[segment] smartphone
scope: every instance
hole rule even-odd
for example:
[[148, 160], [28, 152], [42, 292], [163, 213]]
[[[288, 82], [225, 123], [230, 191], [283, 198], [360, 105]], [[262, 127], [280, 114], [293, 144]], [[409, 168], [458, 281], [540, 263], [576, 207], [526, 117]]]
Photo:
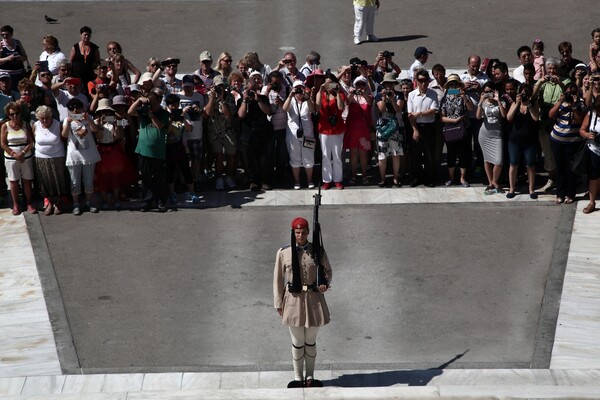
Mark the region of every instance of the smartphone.
[[452, 88], [454, 89], [448, 89], [447, 92], [448, 95], [457, 95], [461, 92], [460, 91], [459, 89]]
[[80, 121], [84, 119], [83, 116], [83, 114], [70, 114], [70, 117], [74, 120]]
[[103, 120], [106, 123], [114, 123], [115, 121], [115, 117], [113, 116], [105, 116]]
[[337, 87], [337, 83], [331, 83], [331, 82], [326, 84], [326, 89], [329, 90], [336, 89]]

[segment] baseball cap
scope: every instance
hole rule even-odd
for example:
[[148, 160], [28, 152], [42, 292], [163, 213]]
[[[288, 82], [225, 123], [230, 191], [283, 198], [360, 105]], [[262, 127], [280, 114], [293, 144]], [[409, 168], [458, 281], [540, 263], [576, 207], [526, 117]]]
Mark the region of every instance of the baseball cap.
[[199, 60], [200, 62], [205, 61], [213, 61], [212, 56], [210, 52], [205, 50], [206, 51], [202, 51], [199, 56]]
[[432, 54], [432, 52], [428, 51], [429, 50], [425, 47], [417, 47], [415, 51], [414, 56], [416, 58], [418, 58], [426, 54]]

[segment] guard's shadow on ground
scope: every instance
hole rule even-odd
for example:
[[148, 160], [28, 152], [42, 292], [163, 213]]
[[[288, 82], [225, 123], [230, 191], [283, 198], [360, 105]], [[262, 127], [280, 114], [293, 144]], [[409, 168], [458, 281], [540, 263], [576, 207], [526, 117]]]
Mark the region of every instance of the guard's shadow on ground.
[[427, 386], [434, 377], [442, 375], [445, 368], [464, 356], [470, 350], [466, 350], [440, 366], [431, 369], [417, 370], [389, 371], [368, 373], [345, 374], [333, 379], [323, 381], [324, 386], [343, 387], [382, 387], [391, 386], [399, 384], [411, 386]]
[[411, 41], [429, 37], [426, 35], [405, 35], [403, 36], [397, 36], [383, 37], [379, 37], [379, 42], [400, 42]]

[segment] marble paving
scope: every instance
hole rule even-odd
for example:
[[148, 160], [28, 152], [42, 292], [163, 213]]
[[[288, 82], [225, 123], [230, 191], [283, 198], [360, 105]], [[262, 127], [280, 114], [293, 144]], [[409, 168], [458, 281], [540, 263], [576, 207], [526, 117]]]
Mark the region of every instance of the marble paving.
[[579, 202], [574, 222], [569, 253], [564, 280], [563, 289], [551, 361], [551, 369], [589, 368], [594, 369], [600, 368], [600, 215], [596, 212], [585, 216], [581, 211], [587, 202]]
[[0, 215], [0, 377], [47, 375], [61, 375], [61, 370], [52, 330], [37, 270], [36, 264], [25, 221], [23, 216], [13, 217], [9, 209], [2, 209]]
[[[295, 391], [281, 390], [282, 382], [289, 380], [289, 372], [268, 371], [252, 372], [62, 375], [61, 369], [24, 216], [11, 216], [7, 208], [0, 211], [0, 399], [80, 399], [85, 392], [85, 399], [227, 399], [281, 398], [296, 399], [388, 398], [402, 396], [419, 397], [482, 396], [554, 398], [565, 397], [596, 398], [600, 396], [600, 255], [597, 249], [600, 237], [600, 211], [586, 216], [581, 211], [587, 202], [582, 201], [577, 206], [550, 369], [546, 370], [466, 370], [414, 371], [319, 371], [328, 388]], [[482, 187], [450, 188], [387, 189], [367, 188], [323, 192], [323, 204], [397, 204], [443, 202], [491, 202], [550, 201], [554, 197], [545, 195], [534, 201], [523, 195], [509, 201], [502, 195], [484, 196]], [[246, 197], [239, 206], [311, 206], [315, 191], [297, 191], [274, 191]], [[230, 204], [227, 194], [207, 194], [206, 205], [223, 206]]]

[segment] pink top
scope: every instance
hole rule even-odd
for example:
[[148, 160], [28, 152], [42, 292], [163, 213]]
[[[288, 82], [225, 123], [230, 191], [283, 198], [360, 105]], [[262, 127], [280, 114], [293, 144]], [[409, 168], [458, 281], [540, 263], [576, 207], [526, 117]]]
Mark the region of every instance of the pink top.
[[533, 63], [535, 68], [535, 72], [534, 79], [537, 80], [541, 79], [545, 74], [545, 58], [543, 55], [539, 56], [534, 57], [534, 59]]

